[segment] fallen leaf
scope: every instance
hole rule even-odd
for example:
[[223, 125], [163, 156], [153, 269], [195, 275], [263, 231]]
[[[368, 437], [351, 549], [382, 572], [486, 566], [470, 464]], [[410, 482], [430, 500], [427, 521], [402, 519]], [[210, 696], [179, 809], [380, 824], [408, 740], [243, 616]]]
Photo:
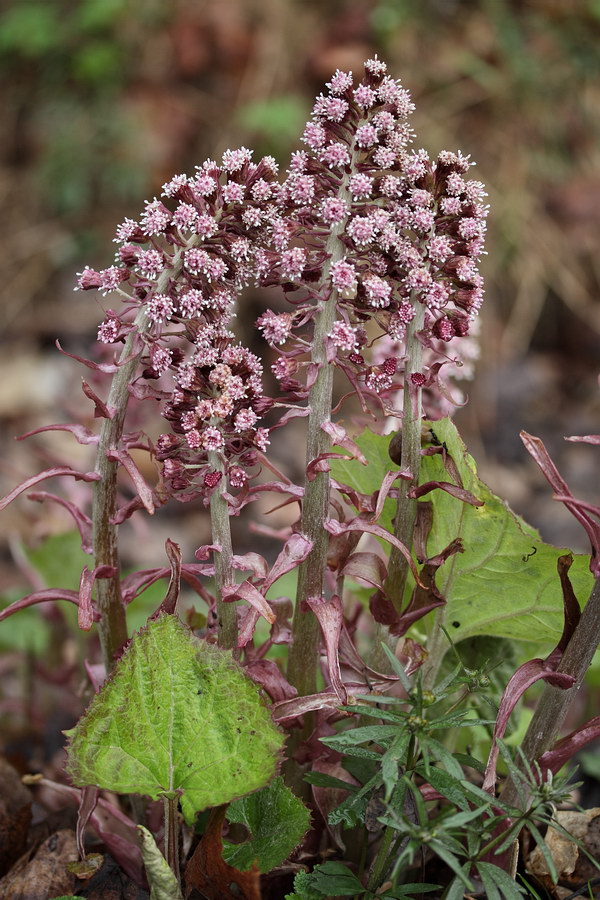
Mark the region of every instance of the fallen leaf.
[[222, 857], [223, 846], [222, 829], [225, 818], [226, 805], [214, 809], [211, 813], [207, 828], [185, 870], [186, 896], [195, 888], [208, 900], [261, 900], [260, 883], [260, 873], [255, 865], [250, 871], [242, 872], [227, 864]]
[[29, 853], [22, 857], [5, 877], [0, 880], [0, 900], [44, 900], [66, 894], [72, 894], [76, 881], [75, 876], [67, 870], [67, 864], [78, 860], [78, 856], [75, 831], [68, 829], [63, 829], [51, 835], [39, 848], [32, 859]]
[[0, 876], [4, 875], [25, 850], [29, 826], [31, 821], [31, 795], [22, 783], [16, 770], [4, 759], [0, 757]]

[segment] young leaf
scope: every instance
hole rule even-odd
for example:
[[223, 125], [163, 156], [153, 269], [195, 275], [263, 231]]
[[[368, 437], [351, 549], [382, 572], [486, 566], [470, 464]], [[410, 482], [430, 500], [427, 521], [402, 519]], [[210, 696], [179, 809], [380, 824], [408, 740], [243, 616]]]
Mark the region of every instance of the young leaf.
[[330, 861], [316, 867], [311, 874], [310, 883], [326, 897], [351, 896], [364, 891], [362, 884], [354, 874], [343, 863]]
[[484, 876], [484, 872], [493, 880], [500, 889], [505, 900], [521, 900], [524, 894], [523, 888], [519, 885], [502, 869], [495, 865], [484, 862], [478, 862], [477, 867], [485, 886]]
[[166, 791], [181, 792], [180, 802], [185, 821], [191, 824], [197, 811], [223, 804], [266, 785], [275, 772], [284, 738], [274, 724], [255, 684], [248, 679], [233, 660], [231, 653], [195, 639], [178, 618], [165, 614], [135, 635], [112, 674], [69, 736], [67, 768], [76, 786], [91, 785], [121, 793], [137, 793], [156, 799]]
[[347, 790], [352, 793], [357, 791], [357, 786], [346, 781], [332, 776], [322, 772], [310, 772], [305, 774], [303, 780], [318, 787]]
[[485, 863], [477, 864], [477, 870], [484, 888], [486, 896], [486, 900], [502, 900], [501, 895], [493, 879], [487, 869]]
[[[445, 896], [445, 900], [463, 900], [465, 892], [466, 880], [466, 873], [460, 870], [459, 869], [456, 876], [450, 884]], [[463, 867], [468, 873], [468, 864]]]
[[176, 877], [158, 847], [151, 833], [144, 826], [138, 826], [141, 840], [141, 850], [150, 889], [150, 900], [184, 900], [182, 895]]
[[249, 870], [256, 861], [261, 873], [268, 872], [285, 861], [300, 842], [310, 825], [310, 812], [278, 776], [273, 782], [257, 792], [232, 802], [229, 806], [226, 815], [228, 822], [244, 824], [250, 833], [250, 839], [240, 844], [224, 843], [223, 857], [228, 864], [242, 871]]
[[461, 782], [452, 775], [442, 769], [432, 766], [426, 770], [422, 767], [417, 768], [416, 772], [437, 791], [453, 803], [460, 809], [465, 810], [469, 808], [469, 803], [464, 794], [464, 790]]
[[365, 726], [342, 732], [334, 736], [321, 738], [321, 742], [329, 746], [333, 746], [337, 749], [356, 745], [367, 741], [381, 743], [381, 741], [398, 735], [402, 726], [400, 722], [398, 725]]
[[408, 883], [387, 891], [382, 896], [382, 900], [400, 900], [400, 898], [409, 898], [414, 894], [423, 894], [431, 892], [435, 890], [440, 890], [440, 886], [423, 882], [419, 883]]

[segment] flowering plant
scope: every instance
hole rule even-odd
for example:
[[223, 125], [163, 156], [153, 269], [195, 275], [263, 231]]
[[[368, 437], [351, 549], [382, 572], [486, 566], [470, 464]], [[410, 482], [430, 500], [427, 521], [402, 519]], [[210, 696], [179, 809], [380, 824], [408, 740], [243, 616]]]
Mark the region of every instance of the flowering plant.
[[[484, 286], [477, 266], [483, 252], [487, 210], [483, 184], [468, 177], [473, 163], [459, 152], [441, 152], [435, 160], [412, 146], [410, 95], [377, 58], [367, 61], [360, 81], [338, 70], [317, 99], [298, 151], [281, 177], [275, 160], [241, 147], [170, 180], [137, 220], [127, 219], [116, 229], [116, 261], [103, 271], [85, 267], [76, 288], [110, 298], [97, 340], [120, 351], [111, 363], [76, 358], [98, 375], [112, 378], [106, 401], [83, 382], [102, 424], [99, 435], [79, 424], [51, 425], [36, 432], [63, 429], [97, 452], [93, 472], [58, 466], [24, 482], [1, 505], [48, 477], [70, 476], [92, 483], [92, 514], [53, 494], [30, 495], [61, 503], [71, 513], [94, 565], [83, 569], [79, 591], [39, 590], [2, 611], [0, 619], [35, 603], [63, 599], [77, 604], [80, 629], [99, 628], [104, 670], [88, 668], [97, 695], [69, 738], [68, 771], [80, 797], [79, 843], [89, 822], [132, 877], [142, 880], [141, 858], [153, 886], [164, 876], [176, 897], [181, 879], [180, 817], [189, 829], [202, 809], [214, 810], [188, 855], [184, 882], [209, 897], [259, 896], [259, 872], [283, 874], [295, 899], [327, 896], [408, 897], [422, 844], [445, 865], [439, 890], [457, 898], [478, 879], [490, 896], [522, 896], [509, 874], [508, 852], [520, 829], [548, 819], [545, 803], [564, 796], [564, 786], [549, 779], [569, 753], [551, 749], [561, 721], [548, 721], [543, 744], [529, 742], [521, 777], [503, 742], [510, 714], [528, 686], [542, 679], [568, 696], [586, 672], [596, 631], [583, 631], [575, 593], [595, 586], [583, 616], [593, 617], [598, 595], [596, 511], [571, 497], [538, 441], [525, 441], [561, 498], [586, 527], [594, 544], [591, 568], [544, 544], [481, 483], [451, 421], [440, 417], [458, 401], [448, 375], [470, 357]], [[132, 516], [173, 502], [197, 502], [209, 509], [212, 538], [186, 563], [176, 542], [167, 541], [168, 565], [123, 575], [117, 531]], [[507, 646], [468, 662], [460, 642], [488, 635], [524, 640], [538, 608], [550, 611], [541, 639], [557, 649], [508, 673], [495, 720], [484, 719], [478, 698], [494, 688], [488, 670]], [[296, 522], [275, 535], [283, 544], [269, 561], [257, 553], [235, 554], [230, 520], [264, 492], [275, 492], [300, 509]], [[143, 830], [139, 851], [133, 823], [157, 820], [137, 801], [131, 803], [127, 840], [94, 823], [101, 788], [163, 801], [165, 822], [156, 831], [171, 869], [166, 871], [149, 831]], [[255, 324], [271, 368], [236, 336], [236, 316], [244, 316], [244, 291], [250, 286], [279, 289], [287, 305], [263, 312]], [[454, 753], [431, 735], [435, 730], [484, 729], [494, 726], [482, 788], [468, 782], [462, 767], [482, 767], [470, 754]], [[300, 485], [278, 469], [269, 453], [270, 440], [298, 416], [306, 420], [306, 460]], [[141, 633], [127, 631], [127, 608], [150, 584], [169, 577], [166, 594]], [[495, 798], [497, 754], [506, 757], [512, 781], [525, 777], [530, 806]], [[182, 579], [207, 611], [196, 638], [180, 624], [177, 614]], [[373, 426], [358, 435], [337, 420], [337, 412], [354, 398]], [[510, 628], [484, 608], [487, 597], [510, 596], [519, 589], [520, 598], [508, 601]], [[242, 850], [222, 839], [224, 816], [252, 832]], [[163, 433], [139, 428], [151, 402], [160, 407]], [[157, 482], [149, 484], [135, 458], [141, 450], [157, 465]], [[283, 575], [296, 579], [295, 607], [280, 586]], [[281, 758], [284, 728], [289, 732], [281, 778], [273, 778]], [[274, 809], [269, 827], [261, 821], [261, 801]], [[120, 472], [131, 481], [134, 495], [124, 499]], [[336, 372], [345, 383], [340, 400], [333, 392]], [[447, 671], [447, 650], [457, 653], [458, 666]], [[266, 853], [277, 834], [282, 839], [278, 852]], [[597, 733], [597, 720], [585, 730], [587, 740]]]

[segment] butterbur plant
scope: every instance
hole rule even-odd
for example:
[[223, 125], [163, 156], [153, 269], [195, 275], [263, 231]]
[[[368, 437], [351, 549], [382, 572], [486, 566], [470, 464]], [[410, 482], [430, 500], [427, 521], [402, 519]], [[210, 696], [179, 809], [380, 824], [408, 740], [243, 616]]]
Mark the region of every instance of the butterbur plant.
[[[87, 472], [59, 465], [25, 481], [2, 501], [2, 506], [48, 478], [69, 476], [90, 483], [84, 506], [37, 488], [30, 498], [59, 503], [71, 514], [91, 563], [81, 573], [80, 590], [40, 589], [2, 610], [1, 620], [30, 605], [66, 600], [77, 605], [79, 628], [98, 631], [102, 659], [85, 661], [94, 697], [69, 736], [65, 783], [42, 778], [44, 787], [79, 803], [78, 847], [85, 859], [93, 833], [129, 876], [159, 897], [337, 897], [483, 896], [514, 898], [527, 894], [515, 877], [516, 838], [527, 831], [553, 864], [544, 839], [554, 805], [567, 797], [564, 780], [552, 778], [578, 748], [600, 732], [597, 719], [555, 744], [571, 696], [581, 684], [598, 641], [598, 509], [572, 497], [538, 440], [525, 435], [525, 443], [561, 500], [584, 525], [592, 542], [592, 561], [549, 546], [482, 483], [448, 413], [460, 400], [453, 375], [473, 358], [484, 291], [480, 269], [488, 212], [485, 189], [462, 152], [443, 151], [434, 159], [414, 146], [411, 96], [376, 57], [367, 61], [361, 78], [337, 70], [319, 98], [286, 170], [242, 147], [170, 179], [137, 219], [127, 219], [117, 228], [115, 258], [106, 269], [85, 268], [77, 277], [77, 291], [96, 292], [104, 313], [93, 358], [73, 357], [93, 373], [83, 387], [101, 424], [97, 432], [81, 424], [48, 425], [30, 434], [64, 429], [96, 455]], [[149, 515], [173, 502], [195, 504], [210, 516], [211, 540], [185, 561], [174, 533], [161, 566], [124, 574], [118, 534], [133, 516]], [[291, 527], [259, 529], [273, 536], [273, 553], [236, 552], [230, 523], [265, 492], [298, 511]], [[279, 431], [299, 417], [306, 433], [304, 478], [296, 484], [270, 451]], [[510, 717], [528, 687], [541, 679], [547, 686], [521, 753], [510, 753]], [[278, 305], [258, 316], [252, 349], [239, 340], [247, 287], [268, 288]], [[129, 633], [127, 615], [146, 588], [164, 581], [163, 599], [140, 631]], [[122, 795], [107, 813], [100, 790]], [[504, 767], [502, 796], [497, 795], [499, 757]], [[184, 614], [191, 595], [199, 613]]]

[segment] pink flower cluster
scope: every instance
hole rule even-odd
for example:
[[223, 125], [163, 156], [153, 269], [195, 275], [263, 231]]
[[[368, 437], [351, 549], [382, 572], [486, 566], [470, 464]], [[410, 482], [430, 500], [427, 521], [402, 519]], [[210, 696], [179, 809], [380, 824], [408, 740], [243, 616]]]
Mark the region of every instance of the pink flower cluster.
[[[172, 396], [164, 412], [175, 434], [161, 438], [158, 450], [170, 482], [203, 484], [211, 489], [219, 481], [208, 465], [208, 453], [219, 453], [234, 485], [244, 483], [240, 473], [266, 445], [267, 433], [258, 420], [274, 402], [263, 396], [260, 361], [236, 344], [229, 328], [239, 294], [247, 285], [282, 286], [294, 306], [294, 313], [266, 311], [257, 321], [258, 330], [281, 357], [272, 367], [283, 391], [296, 400], [306, 395], [306, 385], [292, 377], [306, 368], [311, 319], [323, 304], [336, 304], [336, 321], [328, 337], [327, 359], [344, 370], [358, 391], [361, 385], [380, 394], [397, 392], [402, 374], [402, 351], [381, 366], [363, 355], [382, 338], [401, 343], [419, 305], [426, 313], [420, 338], [429, 348], [466, 335], [484, 297], [477, 265], [483, 250], [487, 211], [483, 184], [466, 178], [472, 163], [460, 153], [442, 152], [432, 161], [424, 150], [411, 150], [412, 132], [407, 120], [414, 108], [406, 88], [386, 74], [385, 64], [376, 58], [366, 61], [363, 79], [356, 85], [350, 73], [337, 71], [316, 103], [302, 138], [307, 149], [294, 153], [284, 178], [279, 180], [277, 163], [268, 156], [254, 164], [250, 149], [226, 150], [219, 164], [209, 159], [191, 177], [180, 173], [163, 186], [162, 198], [148, 202], [138, 221], [127, 219], [118, 227], [116, 263], [101, 272], [86, 267], [78, 279], [78, 289], [121, 295], [125, 304], [122, 313], [110, 309], [97, 334], [102, 343], [122, 342], [135, 326], [144, 345], [145, 378], [173, 377]], [[368, 335], [364, 325], [370, 320], [379, 325], [379, 337]]]
[[163, 411], [175, 433], [159, 437], [156, 456], [163, 461], [164, 479], [178, 490], [194, 487], [212, 489], [219, 481], [208, 462], [208, 453], [218, 453], [225, 462], [231, 485], [241, 487], [246, 481], [245, 467], [255, 464], [257, 451], [268, 446], [268, 432], [259, 421], [273, 402], [263, 396], [261, 363], [254, 354], [237, 344], [229, 328], [237, 295], [247, 284], [262, 283], [285, 272], [286, 279], [300, 278], [306, 257], [304, 249], [288, 247], [287, 227], [276, 200], [280, 192], [275, 161], [267, 156], [255, 165], [248, 149], [225, 152], [221, 164], [208, 160], [193, 176], [177, 175], [163, 186], [163, 198], [147, 203], [138, 223], [128, 218], [117, 230], [117, 264], [99, 272], [86, 267], [78, 277], [77, 289], [119, 293], [126, 303], [121, 313], [109, 310], [97, 333], [101, 343], [121, 342], [132, 329], [132, 318], [137, 315], [138, 332], [144, 346], [142, 357], [145, 379], [156, 379], [170, 372], [172, 380], [171, 396]]

